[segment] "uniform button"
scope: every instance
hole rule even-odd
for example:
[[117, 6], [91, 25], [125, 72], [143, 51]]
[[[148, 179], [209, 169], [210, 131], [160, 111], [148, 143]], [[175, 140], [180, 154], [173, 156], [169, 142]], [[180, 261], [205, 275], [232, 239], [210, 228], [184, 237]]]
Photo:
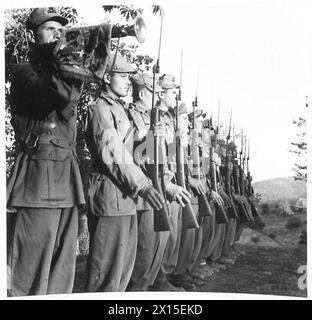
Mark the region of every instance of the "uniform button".
[[49, 155], [48, 155], [50, 159], [52, 158], [52, 154], [50, 152]]

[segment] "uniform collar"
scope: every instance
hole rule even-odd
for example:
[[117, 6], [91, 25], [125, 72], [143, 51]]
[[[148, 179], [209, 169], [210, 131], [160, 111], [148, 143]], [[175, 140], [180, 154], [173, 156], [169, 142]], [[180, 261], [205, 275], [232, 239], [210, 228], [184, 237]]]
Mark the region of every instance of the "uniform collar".
[[150, 115], [150, 110], [148, 110], [141, 105], [139, 104], [131, 103], [129, 108], [134, 110], [142, 114]]
[[101, 98], [111, 105], [113, 105], [115, 103], [119, 103], [125, 108], [126, 108], [125, 104], [126, 104], [122, 99], [113, 97], [106, 92], [104, 91], [102, 91], [100, 95], [100, 99]]

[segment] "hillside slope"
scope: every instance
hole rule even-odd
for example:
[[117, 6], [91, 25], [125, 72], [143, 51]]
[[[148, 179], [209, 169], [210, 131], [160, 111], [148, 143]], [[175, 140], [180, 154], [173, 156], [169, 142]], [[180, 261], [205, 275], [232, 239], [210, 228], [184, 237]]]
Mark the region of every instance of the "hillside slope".
[[263, 202], [269, 201], [284, 200], [291, 200], [301, 198], [306, 198], [307, 194], [307, 187], [306, 182], [300, 181], [295, 181], [293, 177], [281, 177], [277, 178], [255, 182], [253, 184], [254, 189], [256, 193], [260, 193], [262, 197], [261, 198]]

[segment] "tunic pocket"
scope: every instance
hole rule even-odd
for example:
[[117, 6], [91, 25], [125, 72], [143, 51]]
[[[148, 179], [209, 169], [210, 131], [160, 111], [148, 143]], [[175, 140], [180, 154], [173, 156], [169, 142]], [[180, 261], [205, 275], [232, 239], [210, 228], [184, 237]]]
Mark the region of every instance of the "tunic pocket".
[[33, 202], [37, 203], [49, 201], [54, 202], [62, 202], [67, 201], [71, 202], [71, 191], [70, 187], [71, 181], [70, 156], [69, 158], [70, 150], [58, 148], [51, 146], [46, 146], [42, 147], [39, 145], [38, 151], [29, 158], [28, 168], [26, 178], [24, 199], [29, 202]]
[[118, 213], [118, 203], [116, 191], [116, 187], [112, 181], [107, 177], [98, 174], [92, 176], [88, 192], [88, 198], [90, 213], [97, 216], [109, 216]]

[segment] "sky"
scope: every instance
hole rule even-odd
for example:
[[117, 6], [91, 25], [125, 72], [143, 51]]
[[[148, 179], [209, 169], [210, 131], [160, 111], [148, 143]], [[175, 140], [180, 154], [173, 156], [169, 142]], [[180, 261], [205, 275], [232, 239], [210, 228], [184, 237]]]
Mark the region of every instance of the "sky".
[[[189, 109], [196, 94], [197, 72], [198, 74], [198, 105], [216, 118], [220, 101], [220, 119], [228, 123], [231, 109], [236, 129], [242, 128], [250, 141], [250, 168], [255, 181], [284, 176], [293, 175], [292, 169], [295, 158], [289, 151], [291, 141], [295, 141], [297, 129], [291, 121], [301, 116], [307, 117], [306, 96], [310, 97], [312, 75], [311, 54], [312, 23], [309, 16], [311, 7], [307, 2], [293, 1], [213, 1], [176, 2], [170, 1], [162, 4], [165, 12], [162, 35], [160, 61], [160, 73], [171, 73], [180, 81], [181, 50], [183, 50], [182, 97]], [[137, 52], [151, 55], [156, 59], [158, 52], [161, 17], [152, 15], [150, 5], [143, 5], [143, 17], [147, 26], [147, 37], [145, 43], [140, 44]], [[88, 12], [80, 2], [87, 23], [92, 23], [96, 16], [103, 20], [103, 13], [94, 7]], [[110, 15], [112, 23], [123, 23], [118, 15]], [[136, 43], [134, 38], [128, 37], [127, 43]]]
[[[296, 159], [289, 151], [292, 141], [296, 140], [297, 129], [291, 122], [300, 116], [307, 117], [306, 96], [311, 97], [312, 63], [312, 20], [310, 16], [312, 5], [310, 1], [235, 0], [229, 1], [221, 0], [168, 1], [158, 2], [163, 6], [164, 12], [160, 60], [160, 73], [171, 73], [180, 83], [181, 50], [183, 50], [182, 97], [190, 110], [196, 94], [197, 73], [198, 75], [198, 105], [216, 119], [220, 100], [220, 120], [228, 123], [231, 109], [237, 132], [242, 127], [250, 142], [250, 168], [254, 181], [293, 175], [292, 168]], [[118, 4], [109, 2], [97, 1], [88, 2], [84, 1], [40, 1], [40, 5], [73, 5], [78, 11], [79, 17], [86, 23], [91, 25], [103, 22], [108, 18], [114, 23], [124, 24], [125, 20], [117, 13], [106, 15], [100, 7], [104, 4]], [[147, 35], [145, 43], [139, 45], [137, 53], [147, 54], [157, 59], [160, 29], [160, 17], [152, 14], [150, 1], [121, 1], [120, 4], [134, 4], [143, 8], [143, 15], [147, 28]], [[121, 39], [128, 43], [138, 44], [134, 37], [129, 37]], [[26, 6], [36, 6], [39, 2], [33, 1]], [[25, 1], [20, 4], [18, 0], [16, 6], [25, 7]]]

